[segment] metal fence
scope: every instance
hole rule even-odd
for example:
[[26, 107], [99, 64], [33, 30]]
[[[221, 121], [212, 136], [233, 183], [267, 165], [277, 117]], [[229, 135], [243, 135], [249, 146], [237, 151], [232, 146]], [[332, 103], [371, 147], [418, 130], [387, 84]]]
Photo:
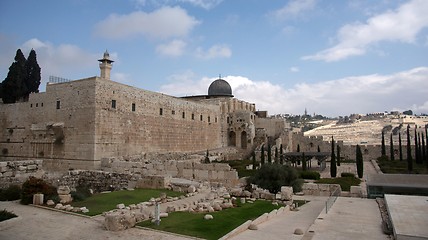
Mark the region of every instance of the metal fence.
[[337, 188], [330, 196], [327, 200], [325, 204], [327, 205], [325, 207], [326, 211], [326, 215], [330, 209], [333, 205], [339, 196], [340, 194], [340, 188]]
[[56, 76], [49, 76], [49, 83], [59, 83], [68, 82], [72, 81], [72, 80]]

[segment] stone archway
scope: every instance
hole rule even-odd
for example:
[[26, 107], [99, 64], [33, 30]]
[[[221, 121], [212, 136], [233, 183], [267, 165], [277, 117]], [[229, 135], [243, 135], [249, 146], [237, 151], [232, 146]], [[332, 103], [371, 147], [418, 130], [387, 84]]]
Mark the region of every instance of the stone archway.
[[246, 149], [247, 147], [247, 133], [244, 131], [242, 131], [241, 134], [241, 147], [242, 149]]
[[229, 132], [229, 137], [228, 142], [229, 140], [229, 146], [236, 146], [236, 133], [234, 131], [230, 131], [232, 132]]

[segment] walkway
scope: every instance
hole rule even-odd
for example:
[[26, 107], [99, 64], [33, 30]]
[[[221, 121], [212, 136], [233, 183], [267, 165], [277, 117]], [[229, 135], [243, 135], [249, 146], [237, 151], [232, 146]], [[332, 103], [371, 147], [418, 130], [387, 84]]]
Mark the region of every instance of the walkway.
[[[259, 225], [258, 226], [258, 230], [253, 231], [251, 230], [247, 230], [230, 239], [237, 240], [252, 240], [267, 239], [271, 240], [280, 239], [299, 240], [303, 238], [303, 235], [294, 235], [295, 228], [299, 228], [306, 232], [313, 223], [325, 206], [326, 197], [305, 196], [304, 198], [311, 201], [301, 207], [299, 211], [293, 211], [287, 212], [272, 219]], [[296, 198], [298, 197], [294, 196]]]

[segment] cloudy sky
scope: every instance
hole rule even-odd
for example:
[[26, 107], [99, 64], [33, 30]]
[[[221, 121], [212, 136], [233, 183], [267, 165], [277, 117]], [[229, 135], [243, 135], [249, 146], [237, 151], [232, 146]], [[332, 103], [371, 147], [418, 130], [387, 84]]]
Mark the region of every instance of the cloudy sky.
[[396, 110], [412, 110], [417, 113], [428, 113], [428, 0], [268, 0], [65, 0], [61, 1], [53, 0], [36, 1], [30, 0], [1, 0], [0, 8], [0, 81], [5, 78], [18, 48], [28, 55], [30, 49], [35, 49], [42, 69], [42, 92], [50, 75], [71, 79], [78, 79], [99, 75], [98, 61], [107, 48], [114, 62], [112, 80], [137, 87], [178, 96], [207, 94], [208, 85], [220, 75], [231, 84], [235, 97], [255, 104], [258, 110], [268, 110], [270, 114], [283, 113], [302, 114], [305, 108], [311, 113], [333, 116]]

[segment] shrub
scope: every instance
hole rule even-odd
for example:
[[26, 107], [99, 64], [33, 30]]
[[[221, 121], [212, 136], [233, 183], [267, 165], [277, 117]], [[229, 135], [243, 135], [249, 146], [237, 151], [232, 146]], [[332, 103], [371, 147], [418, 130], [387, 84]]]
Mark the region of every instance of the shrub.
[[12, 185], [5, 189], [0, 190], [0, 201], [11, 201], [20, 199], [21, 190], [20, 186], [16, 185]]
[[77, 188], [76, 186], [76, 191], [72, 191], [71, 194], [73, 201], [82, 201], [91, 196], [92, 195], [88, 187], [84, 186], [78, 186]]
[[16, 215], [12, 212], [8, 212], [8, 211], [4, 209], [5, 210], [0, 211], [0, 222], [16, 217], [18, 216]]
[[248, 183], [251, 183], [268, 190], [272, 193], [276, 193], [280, 191], [281, 186], [291, 186], [293, 182], [298, 178], [298, 174], [295, 169], [288, 166], [278, 164], [274, 163], [275, 164], [268, 164], [262, 165], [262, 167], [256, 171], [256, 173], [248, 179]]
[[301, 171], [300, 174], [300, 178], [305, 179], [319, 180], [320, 178], [320, 173], [315, 171]]
[[33, 195], [39, 193], [43, 193], [44, 195], [44, 200], [46, 201], [49, 199], [57, 199], [57, 189], [51, 185], [45, 182], [44, 180], [33, 177], [29, 177], [29, 178], [22, 186], [21, 200], [21, 204], [28, 204], [32, 203], [33, 197]]
[[302, 187], [304, 183], [304, 180], [302, 179], [298, 179], [294, 180], [291, 184], [291, 185], [293, 188], [293, 192], [295, 193], [300, 192], [302, 191]]
[[341, 175], [341, 177], [350, 177], [354, 178], [355, 176], [355, 174], [353, 173], [346, 172], [342, 172]]

